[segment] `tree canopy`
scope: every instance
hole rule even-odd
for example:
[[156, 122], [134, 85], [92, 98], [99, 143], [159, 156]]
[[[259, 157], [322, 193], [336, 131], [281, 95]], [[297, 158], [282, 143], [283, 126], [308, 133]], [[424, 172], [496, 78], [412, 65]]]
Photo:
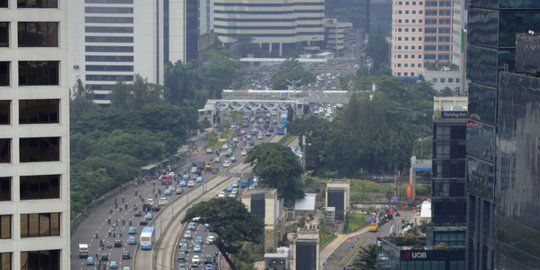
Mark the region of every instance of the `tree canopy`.
[[389, 64], [389, 44], [386, 40], [380, 28], [375, 35], [371, 36], [367, 44], [365, 51], [367, 56], [371, 58], [373, 62], [372, 63], [372, 69], [373, 73], [380, 73], [385, 64]]
[[[377, 92], [357, 93], [353, 94], [349, 102], [332, 122], [317, 118], [296, 120], [289, 125], [288, 130], [295, 135], [306, 135], [305, 151], [306, 159], [306, 169], [312, 170], [321, 175], [332, 172], [342, 176], [352, 177], [364, 173], [392, 172], [396, 170], [402, 170], [409, 162], [416, 141], [431, 134], [432, 99], [434, 92], [429, 84], [422, 82], [414, 84], [404, 83], [390, 77], [372, 77], [358, 76], [352, 80], [360, 90], [374, 82], [377, 86]], [[418, 149], [427, 151], [425, 156], [429, 156], [428, 149], [417, 146]]]
[[200, 217], [200, 223], [206, 223], [210, 224], [210, 231], [215, 232], [217, 236], [214, 243], [232, 268], [237, 269], [229, 256], [238, 253], [245, 242], [259, 242], [263, 234], [264, 225], [261, 219], [256, 217], [248, 211], [242, 202], [232, 198], [214, 198], [206, 202], [201, 202], [189, 208], [182, 222], [183, 223], [189, 222], [195, 217]]
[[304, 197], [303, 188], [303, 184], [301, 181], [301, 176], [303, 169], [298, 159], [289, 147], [276, 143], [266, 143], [258, 145], [249, 152], [244, 162], [254, 165], [253, 170], [254, 174], [259, 177], [258, 185], [266, 187], [276, 188], [280, 197], [284, 198], [287, 203], [294, 203], [295, 199]]
[[280, 68], [280, 71], [273, 75], [272, 80], [274, 90], [275, 89], [288, 89], [289, 86], [301, 86], [315, 81], [315, 76], [311, 73], [305, 70], [299, 62], [295, 59], [288, 59], [283, 62]]

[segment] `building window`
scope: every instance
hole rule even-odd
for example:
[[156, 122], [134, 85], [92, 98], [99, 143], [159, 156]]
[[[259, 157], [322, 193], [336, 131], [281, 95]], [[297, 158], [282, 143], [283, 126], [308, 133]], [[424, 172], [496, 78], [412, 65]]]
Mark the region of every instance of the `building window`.
[[11, 139], [7, 138], [3, 139], [0, 139], [0, 163], [10, 163], [11, 161]]
[[9, 125], [10, 123], [10, 106], [11, 104], [9, 100], [0, 100], [0, 125]]
[[452, 78], [448, 78], [448, 83], [453, 83], [454, 81], [454, 79]]
[[10, 84], [10, 62], [0, 62], [0, 87], [3, 86], [9, 86]]
[[0, 215], [0, 239], [10, 239], [11, 237], [11, 216], [9, 215]]
[[56, 236], [60, 236], [60, 213], [33, 213], [31, 214], [21, 214], [21, 237], [37, 237]]
[[432, 83], [438, 83], [438, 78], [432, 78]]
[[21, 270], [60, 270], [60, 250], [49, 250], [45, 251], [33, 251], [21, 252], [20, 257], [21, 255]]
[[44, 99], [42, 100], [19, 100], [19, 124], [36, 124], [55, 123], [59, 122], [59, 99]]
[[56, 161], [60, 160], [60, 137], [45, 137], [43, 138], [20, 138], [20, 162], [33, 162]]
[[9, 22], [0, 22], [0, 47], [8, 47], [9, 45]]
[[[423, 65], [419, 63], [417, 66], [417, 67], [421, 67]], [[413, 56], [413, 58], [414, 58], [414, 57]]]
[[19, 85], [23, 86], [40, 85], [59, 85], [59, 61], [19, 61]]
[[60, 175], [42, 175], [38, 176], [20, 176], [20, 200], [45, 199], [56, 199], [60, 198]]
[[8, 0], [0, 0], [0, 8], [7, 8], [8, 6]]
[[459, 80], [461, 79], [457, 78], [455, 79], [456, 83], [459, 83], [461, 81]]
[[18, 22], [18, 47], [58, 47], [58, 22]]
[[12, 270], [12, 253], [0, 253], [0, 270]]
[[20, 8], [57, 8], [58, 5], [57, 0], [17, 0], [17, 7]]
[[10, 201], [11, 199], [11, 178], [9, 177], [0, 177], [0, 201]]
[[440, 82], [443, 83], [447, 82], [446, 81], [446, 79], [444, 78], [440, 78]]

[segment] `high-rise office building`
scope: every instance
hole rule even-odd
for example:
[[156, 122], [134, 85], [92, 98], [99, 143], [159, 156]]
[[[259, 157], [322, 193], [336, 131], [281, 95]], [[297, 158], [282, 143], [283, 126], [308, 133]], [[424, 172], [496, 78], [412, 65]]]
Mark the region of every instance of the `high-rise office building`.
[[[424, 12], [425, 16], [424, 21], [425, 25], [424, 34], [424, 61], [433, 63], [442, 64], [449, 63], [451, 60], [452, 46], [452, 20], [453, 0], [425, 0], [425, 10]], [[403, 1], [403, 3], [413, 3], [415, 2]], [[418, 4], [423, 3], [420, 0]]]
[[467, 93], [466, 85], [467, 86], [465, 78], [466, 70], [466, 66], [465, 62], [466, 56], [466, 33], [468, 4], [468, 0], [453, 0], [452, 37], [452, 52], [451, 61], [454, 65], [458, 67], [459, 75], [459, 93]]
[[495, 260], [494, 269], [537, 269], [540, 265], [540, 206], [540, 174], [538, 157], [540, 157], [540, 122], [537, 116], [540, 112], [540, 79], [538, 75], [540, 70], [540, 36], [536, 35], [520, 34], [517, 39], [516, 46], [516, 72], [502, 72], [499, 80], [497, 142], [497, 174], [495, 188], [495, 203], [494, 232]]
[[67, 60], [68, 56], [67, 1], [0, 0], [0, 269], [45, 269], [49, 270], [69, 269], [70, 212], [69, 143], [69, 84]]
[[78, 78], [91, 89], [96, 103], [104, 105], [110, 104], [110, 94], [115, 84], [119, 81], [132, 82], [136, 73], [152, 83], [159, 84], [164, 84], [164, 69], [166, 63], [180, 61], [184, 62], [198, 57], [199, 27], [199, 0], [159, 0], [155, 1], [135, 0], [112, 0], [108, 1], [96, 0], [78, 1], [68, 1], [71, 7], [69, 15], [71, 40], [70, 41], [70, 53], [72, 61], [70, 82], [72, 86]]
[[[529, 214], [538, 202], [530, 202], [530, 192], [537, 191], [538, 184], [530, 175], [535, 173], [534, 164], [535, 147], [525, 148], [517, 143], [516, 136], [526, 139], [531, 130], [517, 130], [532, 121], [523, 112], [523, 104], [527, 101], [520, 85], [508, 85], [503, 88], [499, 87], [498, 77], [502, 71], [513, 72], [515, 65], [516, 34], [540, 30], [540, 1], [511, 1], [487, 0], [485, 1], [471, 1], [468, 13], [467, 44], [467, 73], [469, 97], [469, 112], [470, 116], [467, 132], [467, 177], [466, 186], [468, 194], [467, 210], [467, 269], [535, 269], [538, 265], [538, 258], [530, 255], [538, 251], [537, 241], [531, 240], [539, 234], [531, 234], [531, 228], [538, 230], [538, 216]], [[521, 96], [521, 103], [512, 104], [502, 98], [512, 98], [504, 91], [510, 91]], [[519, 149], [531, 159], [524, 158], [517, 161], [517, 153], [514, 149]], [[497, 136], [497, 129], [516, 132]], [[502, 109], [512, 117], [497, 114], [497, 109]], [[516, 162], [525, 162], [527, 167], [517, 166]], [[515, 127], [507, 125], [514, 122]], [[512, 201], [508, 195], [515, 196]], [[514, 152], [514, 156], [507, 155]]]
[[393, 0], [392, 5], [392, 22], [391, 45], [391, 67], [393, 76], [402, 79], [417, 80], [422, 73], [424, 61], [424, 9], [423, 0], [419, 1], [413, 1]]
[[296, 48], [297, 45], [313, 47], [321, 45], [324, 40], [324, 0], [291, 0], [286, 2], [281, 0], [214, 0], [214, 30], [220, 41], [227, 44], [235, 43], [238, 38], [243, 36], [252, 38], [252, 42], [261, 46], [264, 50], [281, 56], [288, 47]]
[[466, 127], [468, 114], [467, 113], [467, 97], [434, 97], [433, 133], [432, 189], [432, 222], [437, 225], [454, 224], [458, 223], [465, 224], [466, 214], [465, 175], [466, 151]]

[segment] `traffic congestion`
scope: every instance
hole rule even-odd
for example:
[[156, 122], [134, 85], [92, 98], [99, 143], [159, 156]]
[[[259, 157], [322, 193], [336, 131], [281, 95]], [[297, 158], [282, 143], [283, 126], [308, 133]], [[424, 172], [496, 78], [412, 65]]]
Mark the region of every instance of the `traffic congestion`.
[[[142, 250], [152, 250], [156, 236], [153, 228], [159, 224], [159, 213], [172, 201], [183, 196], [189, 196], [189, 189], [201, 185], [210, 178], [217, 174], [227, 173], [228, 169], [247, 155], [248, 151], [257, 144], [266, 141], [280, 130], [278, 115], [267, 113], [253, 113], [243, 117], [242, 122], [231, 124], [230, 128], [235, 131], [234, 135], [214, 149], [201, 145], [197, 146], [199, 151], [180, 166], [173, 164], [161, 168], [159, 174], [143, 180], [133, 187], [123, 192], [101, 205], [92, 212], [85, 223], [80, 226], [72, 239], [72, 258], [78, 255], [79, 259], [72, 259], [71, 269], [115, 269], [130, 270], [132, 266], [132, 260], [137, 246]], [[178, 269], [197, 269], [194, 264], [201, 266], [205, 269], [215, 269], [219, 258], [217, 250], [212, 244], [213, 235], [209, 232], [209, 224], [197, 224], [193, 229], [191, 239], [186, 238], [178, 244], [178, 250], [187, 249], [184, 263], [178, 260]], [[229, 198], [241, 195], [241, 188], [235, 187], [228, 188], [224, 190]], [[184, 246], [179, 244], [188, 243]]]

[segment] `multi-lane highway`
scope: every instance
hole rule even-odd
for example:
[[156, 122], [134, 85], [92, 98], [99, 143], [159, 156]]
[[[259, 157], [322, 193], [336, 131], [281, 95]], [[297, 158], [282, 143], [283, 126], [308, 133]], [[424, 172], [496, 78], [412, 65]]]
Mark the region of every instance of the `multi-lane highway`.
[[[136, 257], [134, 262], [133, 269], [137, 270], [160, 269], [175, 269], [175, 253], [185, 225], [181, 224], [181, 222], [189, 205], [208, 200], [214, 197], [229, 185], [234, 182], [239, 181], [240, 178], [219, 175], [207, 181], [203, 192], [203, 186], [195, 187], [189, 194], [190, 198], [184, 196], [171, 203], [163, 210], [158, 219], [162, 219], [160, 225], [156, 225], [156, 239], [157, 243], [151, 251], [143, 251], [137, 250]], [[229, 171], [240, 172], [247, 172], [251, 168], [248, 164], [244, 164], [240, 161], [234, 166], [229, 169]], [[169, 209], [177, 209], [174, 217], [169, 214], [165, 214]], [[276, 142], [283, 136], [275, 136], [269, 141]], [[157, 228], [163, 226], [163, 228]]]

